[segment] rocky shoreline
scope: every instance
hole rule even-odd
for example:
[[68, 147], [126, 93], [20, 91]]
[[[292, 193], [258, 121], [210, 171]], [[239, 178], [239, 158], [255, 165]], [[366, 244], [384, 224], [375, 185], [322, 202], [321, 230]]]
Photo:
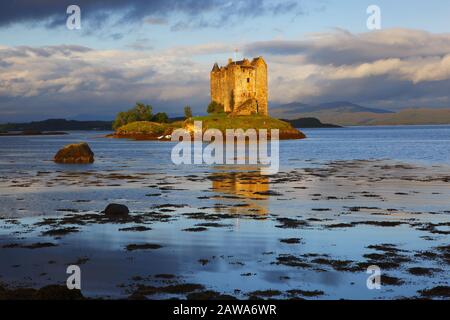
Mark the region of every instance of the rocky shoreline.
[[[113, 133], [105, 136], [106, 138], [125, 139], [129, 139], [139, 141], [171, 141], [171, 133], [164, 135], [145, 134], [139, 133], [129, 133], [123, 134]], [[279, 140], [296, 140], [305, 139], [307, 135], [298, 130], [295, 129], [291, 130], [280, 130], [279, 135]], [[271, 137], [268, 131], [268, 141]]]
[[304, 133], [293, 127], [290, 123], [267, 116], [256, 115], [242, 116], [237, 116], [224, 113], [210, 114], [206, 116], [192, 117], [185, 120], [168, 123], [162, 123], [147, 121], [140, 121], [132, 122], [117, 128], [115, 132], [105, 137], [111, 138], [141, 140], [160, 141], [167, 141], [171, 140], [172, 133], [178, 129], [183, 129], [190, 133], [192, 138], [194, 137], [194, 132], [202, 132], [202, 136], [208, 129], [212, 129], [220, 131], [225, 139], [226, 130], [243, 130], [244, 132], [250, 129], [258, 131], [263, 129], [267, 130], [267, 138], [270, 139], [271, 130], [278, 130], [280, 140], [306, 139]]

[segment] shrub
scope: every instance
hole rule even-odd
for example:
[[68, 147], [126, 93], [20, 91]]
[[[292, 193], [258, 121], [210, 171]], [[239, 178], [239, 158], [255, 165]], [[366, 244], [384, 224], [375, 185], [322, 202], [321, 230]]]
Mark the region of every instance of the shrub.
[[164, 113], [158, 113], [154, 116], [152, 120], [155, 122], [160, 123], [167, 123], [169, 119], [167, 114], [163, 112]]
[[222, 104], [215, 102], [217, 101], [213, 101], [208, 105], [207, 112], [210, 113], [223, 113], [224, 111], [224, 106]]
[[192, 112], [191, 107], [187, 106], [185, 106], [184, 109], [184, 115], [186, 119], [188, 119], [192, 117]]

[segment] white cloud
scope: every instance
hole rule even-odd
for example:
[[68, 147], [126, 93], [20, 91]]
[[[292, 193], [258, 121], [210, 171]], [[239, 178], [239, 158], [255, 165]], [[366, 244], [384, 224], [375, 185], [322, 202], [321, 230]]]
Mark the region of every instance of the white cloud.
[[[325, 101], [329, 99], [340, 99], [374, 103], [381, 102], [386, 96], [397, 99], [399, 104], [407, 100], [409, 104], [413, 97], [419, 99], [434, 95], [438, 96], [442, 94], [443, 82], [450, 81], [450, 34], [435, 34], [420, 30], [394, 29], [358, 34], [354, 34], [337, 28], [334, 32], [314, 34], [303, 40], [294, 41], [278, 40], [251, 43], [246, 46], [246, 54], [264, 54], [269, 63], [271, 75], [270, 90], [272, 101], [283, 103], [295, 101]], [[417, 97], [417, 92], [421, 93], [424, 97]], [[435, 103], [439, 104], [438, 98]]]
[[13, 114], [47, 114], [61, 116], [70, 116], [82, 113], [110, 114], [111, 119], [117, 111], [129, 108], [138, 100], [153, 104], [156, 111], [164, 111], [174, 114], [182, 114], [182, 108], [184, 104], [199, 105], [204, 110], [208, 99], [208, 78], [211, 65], [194, 61], [182, 52], [178, 54], [170, 50], [166, 52], [154, 52], [111, 50], [92, 50], [87, 48], [69, 47], [1, 47], [0, 51], [0, 122], [5, 121], [1, 118]]
[[[132, 90], [134, 85], [157, 85], [158, 87], [171, 86], [175, 83], [183, 85], [186, 98], [190, 95], [189, 88], [191, 83], [207, 80], [205, 72], [208, 68], [185, 58], [173, 55], [143, 53], [138, 51], [99, 50], [71, 51], [66, 48], [64, 52], [59, 48], [54, 47], [38, 48], [38, 50], [31, 50], [27, 48], [8, 48], [2, 47], [0, 51], [0, 59], [5, 65], [2, 69], [0, 80], [2, 84], [0, 88], [0, 95], [16, 97], [40, 95], [48, 93], [67, 93], [80, 91], [105, 94], [109, 91], [119, 90], [123, 91]], [[184, 97], [178, 93], [174, 93], [174, 100]], [[165, 99], [171, 100], [170, 93], [164, 93]]]
[[[88, 113], [94, 111], [112, 115], [139, 100], [154, 104], [172, 113], [180, 113], [184, 104], [201, 107], [202, 112], [209, 98], [209, 72], [216, 59], [225, 53], [233, 51], [234, 45], [216, 42], [192, 46], [174, 47], [159, 51], [125, 50], [94, 50], [80, 46], [16, 47], [0, 46], [0, 116], [16, 112], [26, 114], [45, 112], [61, 114]], [[359, 34], [354, 34], [341, 30], [314, 35], [302, 41], [277, 40], [251, 43], [239, 47], [246, 47], [245, 53], [248, 57], [264, 55], [269, 67], [269, 98], [272, 104], [294, 102], [322, 102], [336, 100], [349, 100], [354, 102], [391, 107], [425, 103], [429, 106], [440, 105], [449, 101], [450, 73], [450, 34], [435, 34], [415, 30], [395, 29]]]

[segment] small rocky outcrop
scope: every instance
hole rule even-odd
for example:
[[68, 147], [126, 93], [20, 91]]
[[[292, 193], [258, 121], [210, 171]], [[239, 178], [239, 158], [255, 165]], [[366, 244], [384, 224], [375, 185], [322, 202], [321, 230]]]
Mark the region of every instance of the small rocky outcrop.
[[87, 143], [80, 143], [74, 144], [67, 145], [58, 151], [54, 158], [55, 163], [75, 164], [88, 164], [94, 162], [94, 154]]
[[306, 137], [306, 135], [302, 132], [297, 129], [293, 128], [288, 128], [290, 129], [281, 129], [279, 133], [279, 140], [288, 140], [305, 139]]
[[129, 212], [129, 210], [127, 206], [119, 204], [112, 203], [107, 206], [103, 212], [106, 216], [113, 217], [124, 217], [128, 216]]

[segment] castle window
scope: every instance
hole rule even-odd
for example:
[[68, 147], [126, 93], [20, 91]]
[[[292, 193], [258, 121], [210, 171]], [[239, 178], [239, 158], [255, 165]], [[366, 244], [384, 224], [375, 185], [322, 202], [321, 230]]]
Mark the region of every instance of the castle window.
[[250, 78], [247, 78], [247, 83], [251, 82], [250, 81]]

